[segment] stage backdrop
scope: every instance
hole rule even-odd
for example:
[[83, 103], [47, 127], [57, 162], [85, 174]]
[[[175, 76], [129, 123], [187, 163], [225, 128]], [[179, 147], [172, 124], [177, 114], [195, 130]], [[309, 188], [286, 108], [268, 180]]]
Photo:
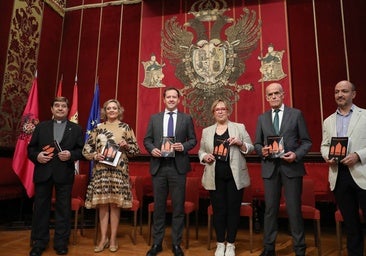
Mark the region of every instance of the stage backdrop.
[[[142, 142], [151, 115], [164, 109], [162, 94], [166, 86], [174, 86], [181, 90], [184, 94], [180, 105], [179, 110], [191, 114], [194, 118], [197, 138], [200, 139], [203, 126], [209, 126], [208, 122], [202, 122], [203, 118], [210, 119], [209, 113], [202, 117], [204, 110], [202, 106], [210, 107], [213, 98], [230, 98], [233, 105], [233, 112], [230, 117], [231, 121], [244, 123], [253, 141], [258, 116], [269, 108], [265, 98], [265, 86], [274, 81], [278, 81], [283, 85], [285, 92], [285, 104], [292, 106], [291, 98], [290, 67], [287, 27], [286, 4], [282, 1], [266, 1], [266, 5], [257, 1], [188, 1], [180, 0], [180, 4], [171, 5], [169, 0], [151, 0], [142, 2], [141, 40], [140, 44], [138, 97], [136, 131], [138, 141]], [[225, 85], [217, 81], [220, 77], [219, 73], [226, 73], [228, 65], [234, 72], [221, 79], [229, 82]], [[205, 12], [205, 2], [217, 4], [218, 12]], [[248, 36], [254, 39], [246, 45], [239, 45], [243, 41], [248, 41]], [[198, 153], [199, 143], [190, 153]], [[204, 74], [204, 67], [206, 63], [208, 76]], [[178, 49], [183, 49], [189, 53], [185, 55]], [[230, 60], [229, 54], [238, 55]], [[232, 42], [233, 38], [238, 38], [240, 42]], [[190, 103], [199, 105], [195, 109]], [[242, 38], [240, 33], [248, 33]], [[184, 61], [178, 59], [183, 55]], [[243, 53], [243, 47], [248, 51]], [[177, 48], [173, 44], [180, 44]], [[189, 49], [198, 49], [199, 52]], [[220, 53], [215, 55], [213, 51]]]

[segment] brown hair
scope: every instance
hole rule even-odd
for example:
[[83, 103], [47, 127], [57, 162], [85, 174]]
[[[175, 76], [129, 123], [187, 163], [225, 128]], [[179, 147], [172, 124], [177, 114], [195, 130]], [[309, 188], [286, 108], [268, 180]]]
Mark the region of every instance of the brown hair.
[[68, 108], [70, 107], [69, 104], [69, 100], [65, 97], [61, 96], [59, 97], [55, 97], [51, 103], [51, 107], [53, 107], [55, 102], [64, 102], [66, 103]]
[[166, 93], [167, 91], [174, 90], [177, 92], [179, 98], [181, 95], [181, 94], [179, 90], [177, 88], [173, 87], [168, 87], [164, 90], [163, 95], [164, 99], [166, 95]]

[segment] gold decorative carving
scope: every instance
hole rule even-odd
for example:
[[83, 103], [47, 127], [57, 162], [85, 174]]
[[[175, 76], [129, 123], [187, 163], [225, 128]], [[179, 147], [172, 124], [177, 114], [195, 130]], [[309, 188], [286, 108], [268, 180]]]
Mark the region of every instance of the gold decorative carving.
[[45, 0], [45, 4], [46, 3], [53, 9], [61, 16], [64, 17], [65, 14], [66, 0]]
[[73, 11], [77, 10], [95, 8], [101, 8], [109, 6], [116, 6], [124, 4], [135, 4], [140, 3], [143, 1], [141, 0], [115, 0], [113, 1], [105, 1], [101, 3], [97, 3], [80, 5], [67, 8], [65, 8], [65, 12]]
[[32, 80], [36, 71], [36, 63], [38, 52], [42, 19], [42, 10], [43, 0], [15, 0], [11, 19], [7, 53], [4, 74], [4, 79], [1, 93], [0, 110], [0, 147], [14, 147], [18, 132], [21, 128], [21, 118], [23, 110], [28, 98], [28, 95]]
[[[256, 48], [260, 33], [261, 21], [257, 20], [255, 11], [244, 8], [243, 13], [238, 20], [223, 15], [228, 9], [225, 0], [198, 0], [192, 6], [190, 12], [194, 17], [181, 26], [178, 22], [176, 17], [167, 20], [162, 35], [162, 44], [163, 56], [169, 60], [172, 65], [176, 66], [175, 76], [185, 85], [181, 91], [183, 96], [183, 103], [200, 126], [209, 126], [213, 121], [210, 109], [212, 102], [219, 98], [225, 100], [231, 104], [235, 104], [239, 99], [239, 91], [244, 90], [252, 90], [252, 84], [237, 85], [237, 80], [245, 71], [245, 62], [250, 56], [252, 51]], [[205, 22], [211, 22], [210, 26], [205, 26]], [[223, 33], [223, 27], [227, 27]], [[225, 34], [225, 38], [220, 37]]]

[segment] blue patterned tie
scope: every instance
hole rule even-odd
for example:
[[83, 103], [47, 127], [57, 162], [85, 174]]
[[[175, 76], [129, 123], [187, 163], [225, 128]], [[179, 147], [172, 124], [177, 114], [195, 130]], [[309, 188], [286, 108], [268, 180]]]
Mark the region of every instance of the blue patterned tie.
[[280, 109], [276, 109], [274, 110], [275, 114], [273, 124], [274, 129], [277, 135], [279, 135], [279, 116], [278, 111], [279, 113]]
[[168, 134], [167, 132], [168, 137], [173, 137], [174, 135], [174, 131], [173, 116], [174, 112], [169, 112], [168, 114], [170, 115], [168, 121]]

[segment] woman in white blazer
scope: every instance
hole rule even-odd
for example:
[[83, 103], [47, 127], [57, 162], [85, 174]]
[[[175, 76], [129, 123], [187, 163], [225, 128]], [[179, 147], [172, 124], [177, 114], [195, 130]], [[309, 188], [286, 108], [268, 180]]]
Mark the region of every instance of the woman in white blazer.
[[243, 124], [232, 122], [228, 119], [231, 113], [231, 106], [226, 102], [219, 99], [212, 104], [211, 110], [216, 123], [202, 130], [202, 134], [199, 153], [200, 162], [205, 165], [202, 181], [203, 187], [209, 191], [211, 202], [213, 209], [213, 224], [215, 229], [217, 241], [217, 248], [214, 256], [235, 256], [235, 241], [240, 219], [240, 209], [244, 187], [250, 186], [250, 179], [247, 168], [246, 161], [244, 156], [249, 153], [254, 149], [250, 137]]

